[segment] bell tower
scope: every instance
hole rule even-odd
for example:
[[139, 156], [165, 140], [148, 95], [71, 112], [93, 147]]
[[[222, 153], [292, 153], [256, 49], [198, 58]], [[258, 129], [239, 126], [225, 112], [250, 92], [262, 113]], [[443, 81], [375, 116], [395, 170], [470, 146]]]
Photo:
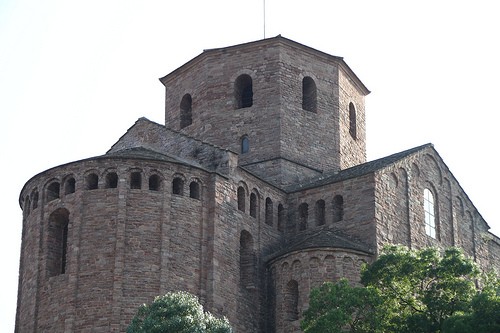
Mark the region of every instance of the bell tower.
[[344, 61], [341, 57], [333, 56], [277, 35], [276, 37], [223, 48], [206, 50], [201, 54], [159, 80], [166, 86], [166, 126], [191, 136], [239, 153], [239, 165], [276, 185], [289, 185], [324, 172], [344, 169], [366, 161], [365, 98], [369, 91]]

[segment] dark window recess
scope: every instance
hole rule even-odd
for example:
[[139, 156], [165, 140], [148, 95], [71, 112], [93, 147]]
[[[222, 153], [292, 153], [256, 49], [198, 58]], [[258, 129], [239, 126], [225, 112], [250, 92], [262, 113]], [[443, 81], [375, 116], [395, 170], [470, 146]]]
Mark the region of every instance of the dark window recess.
[[92, 173], [92, 174], [87, 175], [86, 180], [86, 189], [89, 190], [93, 190], [98, 189], [98, 177], [96, 174]]
[[178, 195], [183, 195], [184, 180], [181, 178], [178, 177], [174, 179], [172, 183], [172, 193]]
[[194, 181], [190, 183], [190, 198], [199, 199], [200, 199], [200, 185], [198, 182]]
[[252, 79], [248, 74], [244, 74], [239, 76], [236, 80], [235, 86], [235, 90], [236, 108], [238, 109], [250, 107], [253, 105], [253, 90]]
[[106, 175], [106, 180], [105, 187], [108, 188], [117, 188], [118, 184], [118, 178], [117, 173], [113, 172], [111, 172]]
[[161, 186], [161, 180], [159, 176], [155, 174], [156, 175], [151, 175], [149, 178], [149, 190], [154, 191], [159, 191]]

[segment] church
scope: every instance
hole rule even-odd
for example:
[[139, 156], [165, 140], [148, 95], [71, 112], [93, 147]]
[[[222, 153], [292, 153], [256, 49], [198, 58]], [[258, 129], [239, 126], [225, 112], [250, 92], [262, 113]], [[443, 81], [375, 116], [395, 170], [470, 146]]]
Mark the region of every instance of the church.
[[124, 332], [139, 306], [168, 291], [185, 290], [198, 296], [205, 309], [218, 316], [226, 316], [237, 333], [298, 333], [302, 312], [307, 309], [310, 290], [325, 281], [335, 281], [344, 277], [358, 283], [362, 264], [372, 262], [385, 244], [401, 244], [414, 249], [431, 246], [439, 248], [459, 247], [483, 269], [500, 269], [500, 238], [489, 232], [489, 227], [432, 144], [425, 144], [372, 161], [366, 159], [365, 97], [371, 92], [341, 57], [334, 56], [279, 36], [218, 49], [208, 49], [159, 80], [165, 87], [165, 125], [140, 117], [105, 154], [59, 165], [33, 176], [24, 186], [18, 199], [23, 212], [23, 224], [16, 323], [16, 332]]

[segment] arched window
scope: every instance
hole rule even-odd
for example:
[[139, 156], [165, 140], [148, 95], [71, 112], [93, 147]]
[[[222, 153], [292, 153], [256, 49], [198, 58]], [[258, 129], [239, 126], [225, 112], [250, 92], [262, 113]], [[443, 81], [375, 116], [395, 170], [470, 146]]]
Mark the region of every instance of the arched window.
[[265, 203], [265, 223], [268, 225], [272, 226], [273, 224], [273, 203], [271, 199], [272, 198], [267, 197]]
[[60, 208], [55, 211], [49, 216], [47, 250], [47, 271], [48, 277], [66, 273], [67, 258], [68, 238], [69, 211], [63, 208]]
[[149, 190], [154, 191], [159, 191], [161, 186], [161, 181], [160, 177], [156, 174], [154, 174], [149, 177]]
[[316, 112], [317, 104], [317, 92], [316, 85], [314, 81], [311, 77], [304, 77], [302, 81], [302, 109], [308, 111], [312, 112]]
[[31, 205], [31, 201], [29, 196], [26, 196], [25, 201], [24, 199], [23, 212], [24, 213], [26, 217], [27, 216], [30, 214]]
[[137, 171], [133, 171], [135, 172], [131, 172], [130, 177], [130, 188], [133, 189], [141, 189], [142, 187], [142, 179], [141, 172]]
[[436, 238], [436, 220], [434, 195], [428, 188], [424, 188], [424, 211], [425, 227], [425, 231], [427, 235], [433, 238]]
[[245, 201], [246, 195], [245, 190], [241, 185], [239, 188], [238, 186], [237, 192], [238, 210], [245, 212]]
[[338, 222], [343, 220], [344, 210], [344, 201], [342, 196], [340, 195], [336, 195], [333, 199], [333, 222]]
[[319, 226], [324, 225], [325, 223], [325, 201], [323, 200], [319, 200], [316, 202], [315, 209], [315, 213], [316, 225]]
[[241, 154], [244, 154], [249, 152], [249, 139], [247, 135], [244, 135], [241, 139]]
[[236, 107], [237, 109], [249, 107], [253, 106], [253, 93], [252, 78], [246, 74], [242, 74], [236, 79], [235, 86], [235, 93]]
[[178, 195], [183, 195], [184, 185], [184, 181], [182, 178], [178, 177], [177, 177], [173, 179], [172, 186], [172, 193]]
[[284, 298], [284, 316], [286, 321], [295, 321], [299, 319], [298, 305], [299, 297], [299, 293], [298, 282], [294, 280], [290, 280], [287, 284], [285, 289]]
[[60, 197], [60, 183], [58, 182], [53, 182], [47, 187], [46, 194], [47, 202], [57, 199]]
[[250, 198], [250, 216], [256, 218], [257, 216], [257, 197], [255, 193], [251, 193]]
[[181, 129], [186, 127], [192, 124], [192, 98], [190, 94], [185, 94], [182, 98], [180, 106], [180, 127]]
[[198, 182], [194, 181], [193, 180], [190, 184], [190, 198], [199, 199], [200, 199], [200, 185]]
[[278, 204], [278, 223], [277, 227], [278, 231], [282, 232], [284, 231], [285, 223], [285, 210], [282, 204]]
[[307, 203], [303, 203], [299, 205], [298, 214], [299, 212], [299, 231], [302, 231], [307, 229], [308, 225], [308, 205]]
[[356, 114], [356, 110], [353, 103], [349, 103], [349, 132], [352, 138], [355, 139], [357, 138], [357, 133]]
[[118, 177], [116, 172], [108, 172], [110, 173], [106, 174], [105, 181], [105, 188], [117, 188], [118, 182]]
[[97, 174], [93, 173], [86, 175], [86, 189], [89, 190], [93, 190], [98, 188], [98, 178]]
[[66, 179], [64, 186], [64, 194], [70, 194], [75, 192], [75, 187], [76, 183], [74, 178], [73, 177], [69, 177], [71, 178]]
[[240, 237], [240, 282], [243, 288], [251, 288], [255, 286], [255, 273], [256, 261], [253, 249], [253, 239], [251, 235], [247, 230], [242, 230]]

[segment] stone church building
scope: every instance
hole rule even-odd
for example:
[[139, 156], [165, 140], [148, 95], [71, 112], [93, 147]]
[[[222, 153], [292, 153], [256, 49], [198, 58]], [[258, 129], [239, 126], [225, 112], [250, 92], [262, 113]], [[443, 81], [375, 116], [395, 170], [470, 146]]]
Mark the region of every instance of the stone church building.
[[365, 96], [370, 92], [344, 60], [279, 36], [239, 45], [207, 50], [159, 80], [166, 87], [165, 126], [141, 117], [104, 155], [59, 165], [33, 176], [23, 187], [19, 201], [24, 212], [16, 326], [16, 332], [124, 332], [140, 305], [167, 291], [186, 290], [198, 296], [208, 311], [228, 318], [236, 333], [300, 333], [299, 323], [312, 287], [343, 277], [358, 282], [361, 264], [374, 260], [384, 244], [402, 244], [411, 248], [459, 246], [484, 269], [500, 268], [500, 239], [488, 231], [489, 227], [431, 143], [372, 161], [366, 160]]

